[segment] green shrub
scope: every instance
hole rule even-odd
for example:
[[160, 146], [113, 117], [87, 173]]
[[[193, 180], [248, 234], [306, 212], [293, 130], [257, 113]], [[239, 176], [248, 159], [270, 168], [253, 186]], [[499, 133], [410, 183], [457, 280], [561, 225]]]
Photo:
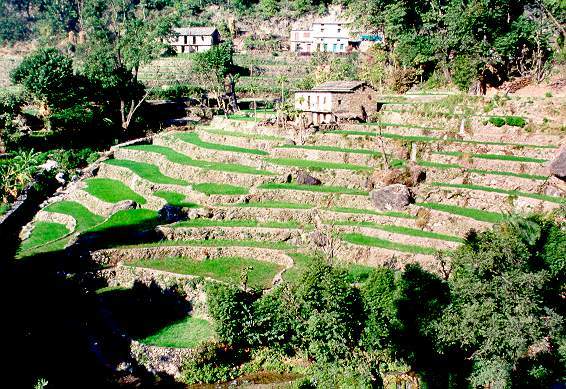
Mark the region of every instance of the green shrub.
[[451, 66], [452, 74], [452, 79], [454, 83], [460, 90], [464, 91], [468, 91], [472, 85], [477, 76], [478, 68], [478, 62], [470, 57], [464, 56], [457, 56], [453, 61]]
[[89, 129], [92, 125], [98, 113], [96, 107], [88, 103], [77, 104], [67, 108], [56, 111], [50, 115], [49, 119], [51, 130], [82, 130]]
[[235, 365], [236, 361], [232, 352], [214, 342], [206, 342], [197, 348], [195, 355], [188, 358], [183, 365], [182, 370], [183, 381], [188, 384], [209, 383], [222, 382], [227, 381], [239, 375], [239, 369]]
[[194, 98], [198, 98], [204, 93], [204, 89], [201, 87], [196, 85], [185, 83], [175, 83], [177, 84], [162, 86], [164, 87], [152, 89], [150, 93], [150, 97], [156, 99], [165, 99], [163, 100], [171, 99]]
[[505, 119], [505, 123], [510, 126], [520, 127], [524, 127], [526, 125], [526, 121], [524, 118], [517, 116], [506, 116]]
[[506, 121], [504, 118], [498, 117], [491, 117], [489, 120], [489, 122], [497, 127], [502, 127], [504, 124], [505, 126]]

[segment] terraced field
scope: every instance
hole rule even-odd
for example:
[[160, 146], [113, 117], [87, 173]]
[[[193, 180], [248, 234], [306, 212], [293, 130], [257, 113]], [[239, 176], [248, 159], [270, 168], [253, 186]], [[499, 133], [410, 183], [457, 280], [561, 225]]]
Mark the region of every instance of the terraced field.
[[[202, 279], [267, 290], [282, 280], [295, 280], [317, 255], [327, 256], [348, 269], [353, 280], [358, 281], [374, 266], [387, 266], [398, 268], [415, 261], [431, 271], [440, 271], [441, 257], [450, 255], [471, 229], [485, 229], [513, 212], [550, 212], [566, 204], [564, 195], [547, 176], [546, 164], [564, 141], [564, 134], [483, 125], [480, 117], [472, 121], [474, 132], [458, 133], [459, 119], [443, 122], [441, 127], [411, 121], [411, 113], [404, 117], [396, 110], [385, 109], [379, 125], [347, 125], [340, 130], [315, 132], [303, 144], [291, 142], [292, 134], [257, 122], [216, 117], [210, 124], [188, 132], [170, 132], [155, 136], [152, 143], [114, 148], [114, 157], [101, 163], [97, 176], [73, 185], [56, 201], [42, 209], [28, 228], [20, 253], [21, 258], [39, 252], [61, 250], [76, 234], [97, 236], [111, 233], [112, 241], [89, 250], [90, 259], [102, 265], [136, 274]], [[415, 202], [402, 210], [383, 211], [376, 208], [369, 195], [368, 180], [383, 168], [384, 158], [401, 169], [409, 165], [408, 156], [416, 148], [415, 164], [426, 170], [426, 180], [414, 187]], [[147, 343], [170, 345], [170, 338], [178, 329], [193, 325], [207, 339], [206, 314], [197, 319], [181, 321], [145, 339]], [[322, 185], [297, 184], [297, 176], [306, 172], [320, 180]], [[185, 208], [185, 220], [178, 220], [167, 205]], [[134, 201], [138, 208], [115, 211], [125, 201]], [[182, 340], [192, 347], [194, 338]], [[150, 234], [140, 234], [144, 230], [154, 231]]]

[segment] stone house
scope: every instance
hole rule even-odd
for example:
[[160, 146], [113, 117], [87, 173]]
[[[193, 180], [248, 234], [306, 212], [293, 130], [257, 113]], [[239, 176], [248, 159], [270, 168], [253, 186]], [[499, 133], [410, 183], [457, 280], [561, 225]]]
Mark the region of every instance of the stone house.
[[295, 108], [302, 112], [302, 116], [306, 119], [307, 125], [311, 124], [315, 125], [337, 123], [348, 120], [365, 121], [379, 110], [379, 96], [378, 92], [366, 83], [361, 81], [329, 81], [315, 87], [310, 90], [298, 91], [295, 94]]
[[178, 53], [203, 52], [220, 43], [220, 35], [217, 29], [213, 27], [184, 27], [180, 28], [175, 28], [174, 31], [177, 35], [177, 37], [171, 39], [170, 44], [176, 51]]

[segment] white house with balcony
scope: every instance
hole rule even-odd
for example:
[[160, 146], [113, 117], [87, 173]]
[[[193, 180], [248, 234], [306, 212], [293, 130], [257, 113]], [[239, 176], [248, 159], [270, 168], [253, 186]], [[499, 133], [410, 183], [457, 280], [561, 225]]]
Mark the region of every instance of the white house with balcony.
[[213, 27], [183, 27], [179, 28], [175, 28], [176, 37], [172, 39], [169, 43], [176, 51], [178, 53], [201, 52], [209, 50], [211, 47], [220, 43], [220, 35], [217, 29]]

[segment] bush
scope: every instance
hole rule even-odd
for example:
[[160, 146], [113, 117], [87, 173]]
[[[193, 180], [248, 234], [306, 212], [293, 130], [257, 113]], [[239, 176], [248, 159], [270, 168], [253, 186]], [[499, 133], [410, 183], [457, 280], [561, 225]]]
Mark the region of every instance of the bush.
[[510, 126], [520, 127], [524, 127], [526, 125], [526, 121], [522, 117], [516, 116], [506, 116], [505, 119], [505, 123]]
[[489, 122], [497, 127], [502, 127], [504, 124], [505, 126], [506, 121], [504, 118], [498, 117], [491, 117], [489, 120]]
[[478, 65], [477, 61], [469, 57], [465, 56], [457, 56], [452, 63], [452, 79], [454, 83], [460, 90], [464, 91], [468, 91], [472, 85], [473, 81], [477, 78], [478, 70]]
[[222, 382], [227, 381], [239, 375], [239, 370], [235, 364], [237, 361], [237, 355], [221, 345], [213, 342], [205, 342], [195, 350], [195, 355], [188, 358], [185, 362], [182, 368], [182, 374], [184, 382], [188, 384], [209, 383]]
[[166, 86], [152, 90], [150, 96], [151, 98], [162, 99], [171, 99], [194, 98], [198, 98], [205, 93], [203, 88], [199, 86], [191, 84], [185, 84], [177, 83], [173, 85]]
[[405, 93], [416, 83], [417, 79], [416, 71], [410, 67], [406, 69], [398, 69], [393, 71], [390, 76], [388, 81], [388, 85], [391, 90], [397, 93]]
[[79, 104], [52, 113], [49, 117], [50, 126], [52, 130], [81, 130], [90, 129], [95, 121], [97, 116], [97, 108], [91, 104], [87, 103]]

